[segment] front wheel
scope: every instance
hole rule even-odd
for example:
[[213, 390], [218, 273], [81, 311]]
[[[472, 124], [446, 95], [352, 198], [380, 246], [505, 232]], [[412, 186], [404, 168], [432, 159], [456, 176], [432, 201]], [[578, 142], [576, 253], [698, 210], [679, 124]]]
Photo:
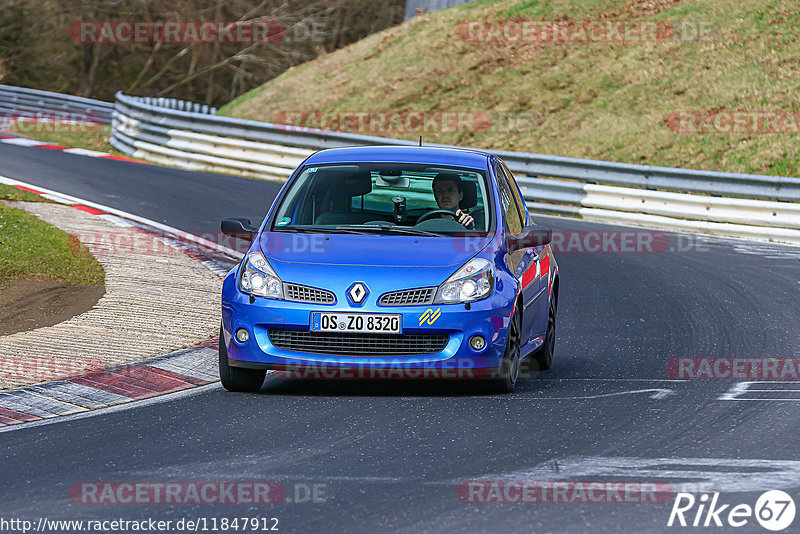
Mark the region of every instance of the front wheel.
[[496, 371], [496, 376], [491, 379], [491, 389], [499, 393], [511, 393], [514, 389], [519, 375], [520, 365], [520, 341], [521, 319], [518, 309], [512, 317], [504, 356], [499, 367]]
[[227, 391], [236, 392], [254, 392], [259, 390], [263, 384], [266, 375], [266, 371], [255, 370], [233, 367], [229, 365], [226, 346], [224, 340], [222, 327], [221, 325], [219, 339], [219, 372], [220, 380], [223, 386]]

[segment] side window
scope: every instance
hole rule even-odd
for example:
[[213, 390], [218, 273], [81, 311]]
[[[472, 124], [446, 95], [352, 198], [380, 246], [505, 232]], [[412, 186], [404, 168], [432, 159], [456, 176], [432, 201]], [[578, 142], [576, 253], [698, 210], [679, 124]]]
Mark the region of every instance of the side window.
[[519, 191], [515, 179], [509, 169], [505, 165], [501, 165], [508, 178], [512, 196], [520, 214], [522, 225], [525, 226], [527, 222], [526, 219], [526, 206], [524, 200], [520, 196]]
[[514, 235], [518, 234], [522, 231], [523, 225], [520, 214], [517, 207], [508, 178], [500, 165], [495, 168], [498, 182], [501, 204], [510, 233]]

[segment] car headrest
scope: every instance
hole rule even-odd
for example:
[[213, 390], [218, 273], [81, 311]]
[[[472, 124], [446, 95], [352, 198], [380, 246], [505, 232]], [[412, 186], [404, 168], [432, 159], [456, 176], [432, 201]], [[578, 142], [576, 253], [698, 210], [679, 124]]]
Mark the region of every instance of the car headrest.
[[350, 170], [327, 169], [318, 171], [317, 176], [318, 183], [323, 190], [328, 189], [333, 191], [337, 195], [352, 197], [368, 194], [372, 191], [372, 180], [370, 172], [361, 170], [356, 171]]
[[458, 206], [462, 209], [468, 209], [476, 206], [478, 202], [477, 183], [467, 180], [462, 179], [461, 183], [462, 185], [463, 197]]

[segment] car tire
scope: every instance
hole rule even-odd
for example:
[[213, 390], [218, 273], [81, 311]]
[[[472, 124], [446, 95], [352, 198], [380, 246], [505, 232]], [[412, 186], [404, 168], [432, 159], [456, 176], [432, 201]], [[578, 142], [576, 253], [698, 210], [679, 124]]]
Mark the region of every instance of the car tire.
[[556, 332], [557, 299], [554, 294], [550, 303], [546, 333], [544, 341], [541, 347], [533, 354], [528, 359], [532, 365], [540, 370], [548, 370], [552, 365], [554, 353]]
[[518, 309], [512, 317], [511, 323], [509, 327], [508, 337], [505, 350], [504, 355], [499, 367], [496, 371], [491, 383], [491, 388], [494, 392], [501, 393], [509, 393], [513, 392], [519, 376], [520, 368], [520, 341], [521, 319]]
[[266, 375], [266, 371], [246, 369], [229, 366], [226, 346], [224, 340], [222, 328], [220, 326], [219, 345], [219, 372], [220, 380], [223, 386], [227, 391], [236, 392], [254, 392], [259, 390], [263, 384]]

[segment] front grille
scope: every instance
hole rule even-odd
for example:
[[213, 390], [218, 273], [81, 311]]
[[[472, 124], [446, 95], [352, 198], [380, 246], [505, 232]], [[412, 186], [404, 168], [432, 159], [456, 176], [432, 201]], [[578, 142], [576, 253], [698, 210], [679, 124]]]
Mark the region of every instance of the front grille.
[[374, 357], [422, 355], [440, 353], [447, 345], [449, 338], [448, 334], [366, 334], [315, 332], [281, 329], [271, 329], [268, 334], [271, 342], [276, 348], [287, 351], [334, 355]]
[[379, 300], [379, 304], [385, 306], [427, 305], [432, 303], [436, 292], [436, 288], [423, 288], [393, 292], [383, 294]]
[[336, 301], [333, 293], [325, 290], [294, 284], [284, 284], [286, 301], [291, 301], [307, 303], [332, 304]]

